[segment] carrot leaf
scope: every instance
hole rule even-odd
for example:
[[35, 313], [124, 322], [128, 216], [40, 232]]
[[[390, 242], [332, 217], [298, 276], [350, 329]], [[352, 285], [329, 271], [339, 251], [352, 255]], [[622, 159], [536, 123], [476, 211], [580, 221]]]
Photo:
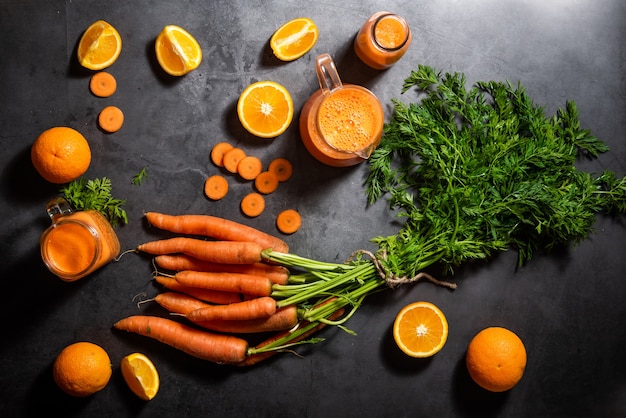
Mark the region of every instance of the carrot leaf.
[[95, 210], [103, 214], [110, 221], [113, 226], [120, 224], [127, 224], [128, 220], [126, 212], [123, 208], [125, 200], [116, 199], [111, 195], [112, 185], [110, 178], [94, 179], [86, 180], [82, 177], [71, 182], [60, 190], [61, 192], [70, 205], [77, 210]]

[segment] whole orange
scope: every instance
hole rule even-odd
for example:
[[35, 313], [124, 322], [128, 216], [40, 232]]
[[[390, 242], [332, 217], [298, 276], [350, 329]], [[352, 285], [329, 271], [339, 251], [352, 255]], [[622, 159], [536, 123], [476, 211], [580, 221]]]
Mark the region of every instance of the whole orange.
[[96, 344], [88, 342], [78, 342], [69, 345], [62, 350], [57, 357], [53, 365], [53, 377], [56, 384], [66, 393], [72, 396], [79, 397], [83, 397], [91, 395], [103, 389], [108, 383], [112, 374], [112, 368], [110, 359], [107, 353], [103, 348]]
[[491, 327], [480, 331], [471, 341], [466, 352], [466, 366], [471, 377], [480, 387], [493, 392], [504, 392], [514, 387], [522, 378], [527, 361], [526, 349], [522, 341], [514, 332], [502, 327]]
[[50, 182], [59, 184], [69, 182], [79, 177], [87, 171], [91, 161], [91, 151], [88, 143], [84, 136], [79, 132], [69, 127], [53, 127], [40, 134], [31, 147], [31, 159], [35, 168], [44, 179]]

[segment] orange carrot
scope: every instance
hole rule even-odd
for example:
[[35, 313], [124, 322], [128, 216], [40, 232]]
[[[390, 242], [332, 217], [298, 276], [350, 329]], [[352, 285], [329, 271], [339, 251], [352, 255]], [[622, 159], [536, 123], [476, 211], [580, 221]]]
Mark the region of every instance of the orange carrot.
[[237, 168], [240, 161], [245, 158], [246, 154], [242, 149], [237, 147], [233, 147], [233, 148], [225, 152], [223, 158], [223, 165], [225, 169], [231, 173], [237, 173]]
[[198, 300], [198, 301], [219, 304], [227, 304], [240, 302], [244, 299], [243, 295], [231, 292], [227, 292], [193, 287], [183, 285], [173, 278], [159, 275], [155, 277], [155, 281], [164, 287], [170, 290], [181, 293]]
[[[236, 365], [241, 367], [254, 365], [273, 356], [279, 352], [277, 351], [269, 351], [249, 355], [242, 361], [236, 364]], [[278, 333], [265, 340], [257, 345], [256, 348], [261, 348], [277, 341], [300, 329], [304, 329], [312, 324], [307, 321], [303, 321], [299, 324], [297, 329], [292, 329]], [[302, 341], [317, 332], [323, 329], [327, 324], [320, 322], [314, 326], [296, 337], [290, 340], [289, 343], [296, 343]], [[344, 312], [344, 308], [341, 308], [329, 315], [328, 320], [335, 320], [342, 316]]]
[[211, 160], [216, 166], [220, 167], [224, 167], [223, 157], [226, 152], [233, 148], [231, 144], [227, 142], [219, 142], [214, 145], [211, 151], [210, 156]]
[[291, 177], [293, 172], [293, 168], [291, 164], [287, 159], [283, 158], [277, 158], [269, 163], [268, 171], [273, 172], [277, 177], [280, 183], [286, 181]]
[[279, 331], [291, 329], [296, 326], [299, 320], [297, 314], [297, 309], [296, 305], [291, 305], [279, 308], [274, 314], [266, 318], [261, 318], [246, 320], [217, 320], [196, 322], [197, 325], [207, 329], [219, 332], [228, 333], [247, 334]]
[[198, 309], [214, 305], [212, 305], [196, 298], [196, 297], [176, 291], [166, 291], [158, 294], [153, 298], [157, 303], [170, 312], [185, 315]]
[[248, 344], [246, 340], [231, 335], [215, 334], [180, 323], [173, 320], [154, 316], [135, 315], [122, 319], [114, 324], [114, 328], [131, 332], [154, 339], [198, 358], [218, 363], [239, 363], [246, 358], [248, 350]]
[[186, 315], [188, 319], [195, 322], [201, 321], [222, 320], [244, 320], [262, 318], [266, 318], [272, 315], [276, 312], [276, 301], [270, 297], [266, 296], [226, 305], [211, 305], [193, 310]]
[[137, 250], [143, 252], [155, 255], [182, 253], [203, 260], [218, 263], [241, 264], [249, 264], [261, 261], [261, 253], [264, 248], [257, 243], [251, 242], [219, 241], [206, 241], [194, 238], [180, 237], [165, 239], [146, 242], [137, 246]]
[[200, 235], [210, 237], [218, 240], [237, 241], [250, 241], [255, 242], [266, 248], [272, 248], [274, 251], [286, 253], [289, 251], [288, 245], [281, 239], [246, 225], [222, 218], [208, 215], [170, 215], [154, 212], [148, 212], [145, 216], [150, 224], [156, 227], [170, 232], [188, 235]]
[[300, 228], [301, 224], [301, 218], [300, 214], [296, 211], [292, 209], [288, 209], [283, 211], [277, 216], [276, 221], [277, 228], [282, 232], [286, 234], [293, 234]]
[[155, 263], [160, 267], [164, 269], [176, 271], [187, 270], [211, 272], [225, 272], [249, 274], [269, 278], [274, 284], [287, 284], [290, 274], [289, 270], [286, 267], [277, 265], [271, 265], [263, 263], [241, 264], [224, 264], [207, 262], [182, 254], [159, 255], [154, 258]]
[[243, 179], [248, 180], [254, 180], [262, 171], [262, 162], [257, 156], [246, 156], [240, 160], [237, 166], [237, 172]]
[[260, 193], [253, 192], [246, 195], [241, 201], [240, 207], [242, 211], [246, 216], [253, 217], [259, 216], [263, 212], [265, 208], [265, 198]]
[[[215, 331], [227, 333], [259, 333], [292, 329], [298, 322], [297, 308], [296, 305], [291, 305], [277, 309], [275, 313], [269, 317], [246, 320], [218, 320], [194, 322], [198, 326]], [[170, 312], [184, 315], [188, 315], [192, 311], [209, 305], [190, 296], [175, 292], [166, 292], [158, 294], [154, 300]]]
[[95, 96], [102, 97], [109, 97], [113, 95], [116, 91], [117, 85], [115, 77], [111, 74], [107, 72], [102, 71], [96, 73], [92, 76], [90, 80], [89, 87], [91, 91]]
[[219, 200], [225, 197], [228, 192], [229, 187], [228, 182], [224, 176], [218, 175], [212, 175], [205, 180], [204, 189], [205, 194], [209, 199], [214, 200]]
[[256, 296], [271, 296], [272, 288], [273, 283], [268, 279], [263, 277], [245, 274], [236, 273], [200, 272], [186, 270], [177, 273], [173, 276], [178, 282], [186, 286], [224, 291]]
[[98, 123], [101, 129], [107, 132], [112, 133], [118, 131], [122, 127], [124, 120], [124, 115], [122, 111], [118, 107], [114, 106], [108, 106], [101, 110], [98, 119]]
[[257, 175], [255, 179], [255, 186], [258, 191], [263, 194], [269, 194], [273, 192], [277, 189], [279, 181], [275, 173], [269, 171], [265, 171]]

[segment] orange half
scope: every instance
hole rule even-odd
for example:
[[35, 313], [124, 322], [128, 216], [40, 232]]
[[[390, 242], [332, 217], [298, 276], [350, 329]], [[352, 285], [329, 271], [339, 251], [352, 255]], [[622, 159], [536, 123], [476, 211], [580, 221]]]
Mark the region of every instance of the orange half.
[[241, 94], [238, 101], [237, 112], [239, 118], [244, 128], [249, 132], [256, 136], [263, 138], [273, 138], [283, 133], [289, 126], [293, 118], [294, 108], [291, 96], [285, 87], [273, 81], [259, 81], [248, 86]]
[[424, 358], [432, 356], [441, 350], [446, 342], [448, 334], [448, 324], [444, 314], [438, 307], [429, 302], [420, 301], [408, 305], [401, 310], [396, 317], [393, 327], [393, 336], [399, 348], [406, 354], [412, 357], [419, 358]]
[[187, 30], [175, 25], [169, 25], [164, 27], [157, 37], [155, 44], [155, 49], [157, 60], [164, 71], [173, 76], [182, 76], [197, 68], [200, 64], [202, 60], [202, 50], [196, 39]]
[[314, 22], [308, 18], [296, 18], [286, 23], [276, 30], [270, 40], [270, 47], [277, 58], [284, 61], [292, 61], [302, 56], [310, 50], [316, 44], [318, 37], [318, 29]]
[[120, 55], [122, 46], [122, 40], [117, 30], [110, 24], [103, 20], [98, 20], [90, 25], [83, 34], [79, 42], [77, 53], [79, 63], [84, 67], [93, 70], [101, 70], [108, 67], [114, 63]]

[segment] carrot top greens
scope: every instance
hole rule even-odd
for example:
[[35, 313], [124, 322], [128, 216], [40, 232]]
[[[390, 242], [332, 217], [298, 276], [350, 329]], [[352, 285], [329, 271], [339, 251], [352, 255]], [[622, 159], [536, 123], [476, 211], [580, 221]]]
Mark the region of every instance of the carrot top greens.
[[86, 180], [82, 177], [64, 186], [61, 190], [61, 192], [70, 205], [77, 210], [94, 210], [98, 211], [108, 218], [112, 225], [127, 224], [128, 220], [126, 212], [123, 208], [125, 201], [113, 197], [111, 192], [112, 190], [112, 184], [110, 178], [94, 179]]
[[466, 91], [465, 75], [457, 73], [442, 75], [433, 68], [421, 65], [405, 81], [402, 94], [415, 87], [421, 92], [420, 102], [407, 105], [395, 99], [393, 116], [385, 128], [382, 141], [370, 158], [370, 171], [365, 185], [370, 204], [388, 194], [390, 207], [398, 210], [405, 222], [397, 235], [375, 238], [383, 266], [395, 275], [412, 277], [430, 264], [441, 263], [448, 272], [466, 260], [487, 258], [492, 254], [512, 248], [518, 251], [520, 264], [530, 260], [535, 252], [581, 241], [592, 231], [596, 213], [626, 213], [626, 180], [607, 170], [597, 177], [579, 170], [573, 165], [580, 156], [594, 158], [610, 149], [586, 129], [581, 128], [575, 103], [570, 101], [551, 118], [545, 116], [543, 108], [533, 103], [522, 86], [492, 81], [478, 83]]

